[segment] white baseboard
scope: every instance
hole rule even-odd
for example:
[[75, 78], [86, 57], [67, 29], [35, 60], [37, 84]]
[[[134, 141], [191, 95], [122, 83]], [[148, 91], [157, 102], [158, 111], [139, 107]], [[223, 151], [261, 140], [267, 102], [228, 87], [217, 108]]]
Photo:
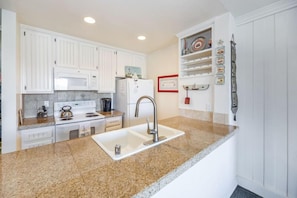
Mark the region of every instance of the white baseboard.
[[238, 185], [258, 195], [263, 197], [264, 198], [288, 198], [287, 196], [281, 195], [268, 189], [267, 189], [262, 185], [254, 182], [245, 178], [238, 176], [237, 177]]

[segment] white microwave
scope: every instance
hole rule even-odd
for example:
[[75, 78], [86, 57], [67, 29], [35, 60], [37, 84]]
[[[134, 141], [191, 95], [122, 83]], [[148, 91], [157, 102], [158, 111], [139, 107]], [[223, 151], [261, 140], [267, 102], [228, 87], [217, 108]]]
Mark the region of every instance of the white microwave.
[[54, 90], [98, 90], [98, 75], [96, 71], [87, 70], [75, 69], [58, 68], [54, 68]]

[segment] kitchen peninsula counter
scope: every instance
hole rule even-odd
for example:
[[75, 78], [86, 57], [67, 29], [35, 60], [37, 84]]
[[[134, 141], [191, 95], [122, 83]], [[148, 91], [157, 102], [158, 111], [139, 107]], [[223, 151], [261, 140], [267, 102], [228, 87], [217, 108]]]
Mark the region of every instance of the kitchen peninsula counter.
[[231, 137], [235, 134], [235, 127], [211, 123], [178, 116], [171, 118], [159, 121], [160, 124], [185, 131], [185, 135], [179, 137], [119, 161], [114, 161], [94, 142], [90, 136], [72, 140], [2, 155], [0, 157], [1, 184], [0, 193], [1, 197], [105, 197], [149, 197], [173, 180]]

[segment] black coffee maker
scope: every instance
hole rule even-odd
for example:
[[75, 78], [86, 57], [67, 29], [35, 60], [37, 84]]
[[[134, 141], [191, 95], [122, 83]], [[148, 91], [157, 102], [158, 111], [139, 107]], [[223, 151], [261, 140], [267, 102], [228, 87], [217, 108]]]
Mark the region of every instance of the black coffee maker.
[[111, 110], [111, 100], [112, 102], [111, 98], [101, 98], [101, 110], [104, 112], [110, 112]]

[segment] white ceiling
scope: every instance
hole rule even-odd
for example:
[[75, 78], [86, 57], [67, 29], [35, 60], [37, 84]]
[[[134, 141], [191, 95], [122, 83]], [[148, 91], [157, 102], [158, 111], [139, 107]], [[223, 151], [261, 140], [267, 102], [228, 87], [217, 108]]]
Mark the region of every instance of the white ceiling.
[[[176, 34], [184, 30], [209, 19], [229, 11], [235, 16], [239, 16], [256, 9], [272, 3], [279, 0], [177, 0], [87, 0], [0, 0], [0, 7], [17, 13], [17, 18], [20, 23], [38, 27], [95, 41], [114, 46], [144, 53], [149, 53], [173, 43], [177, 41]], [[96, 21], [95, 25], [87, 24], [82, 19], [86, 16], [92, 16]], [[137, 41], [137, 35], [144, 35], [148, 38], [144, 41]]]

